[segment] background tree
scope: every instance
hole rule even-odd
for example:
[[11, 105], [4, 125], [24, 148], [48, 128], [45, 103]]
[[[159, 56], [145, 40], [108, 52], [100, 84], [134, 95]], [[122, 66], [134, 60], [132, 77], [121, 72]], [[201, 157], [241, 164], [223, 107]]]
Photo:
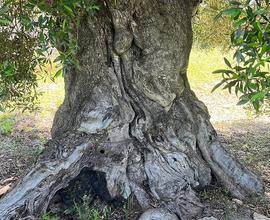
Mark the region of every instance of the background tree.
[[226, 17], [222, 17], [219, 19], [214, 19], [219, 12], [224, 8], [228, 7], [229, 3], [228, 1], [220, 0], [204, 0], [202, 4], [198, 8], [196, 15], [193, 19], [193, 28], [195, 44], [203, 48], [207, 48], [220, 47], [228, 49], [230, 42], [230, 36], [233, 29], [233, 22]]
[[[37, 85], [37, 81], [43, 77], [48, 77], [50, 73], [49, 74], [45, 66], [55, 64], [62, 67], [55, 73], [54, 77], [59, 76], [73, 66], [78, 67], [76, 56], [77, 46], [77, 37], [80, 20], [78, 19], [86, 14], [90, 14], [99, 9], [93, 0], [86, 1], [82, 0], [60, 1], [55, 4], [55, 1], [19, 0], [12, 0], [10, 1], [3, 1], [0, 10], [0, 23], [1, 27], [0, 31], [1, 49], [0, 79], [0, 110], [11, 110], [19, 108], [23, 110], [35, 110], [37, 107], [38, 95], [36, 91]], [[57, 47], [58, 52], [58, 56], [54, 59], [52, 55]], [[46, 74], [37, 74], [37, 69], [41, 73]]]
[[[250, 195], [263, 193], [263, 187], [260, 178], [231, 157], [220, 144], [216, 133], [209, 121], [209, 115], [205, 106], [196, 97], [190, 89], [186, 74], [192, 42], [191, 18], [198, 1], [182, 0], [123, 0], [111, 1], [101, 0], [89, 5], [90, 1], [36, 1], [6, 1], [3, 6], [8, 11], [18, 10], [19, 14], [27, 11], [21, 9], [30, 7], [26, 24], [30, 24], [28, 34], [30, 38], [36, 37], [38, 42], [33, 57], [40, 57], [47, 48], [39, 45], [54, 45], [60, 52], [59, 60], [64, 64], [65, 90], [65, 100], [56, 114], [52, 131], [52, 139], [48, 144], [48, 148], [37, 164], [8, 195], [0, 201], [0, 219], [35, 219], [44, 213], [55, 194], [65, 187], [85, 169], [89, 176], [83, 184], [91, 184], [93, 173], [104, 178], [96, 178], [96, 188], [100, 187], [107, 201], [121, 201], [133, 193], [143, 209], [151, 208], [154, 204], [176, 213], [180, 219], [190, 219], [201, 214], [203, 207], [194, 189], [205, 187], [216, 181], [222, 184], [236, 197], [243, 199]], [[17, 16], [5, 17], [7, 25], [12, 25], [19, 18], [18, 27], [25, 33], [23, 18]]]

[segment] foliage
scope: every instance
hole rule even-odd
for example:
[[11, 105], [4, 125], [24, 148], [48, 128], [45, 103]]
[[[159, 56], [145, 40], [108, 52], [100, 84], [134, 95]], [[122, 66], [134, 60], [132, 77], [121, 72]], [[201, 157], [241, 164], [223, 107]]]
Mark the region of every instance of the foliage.
[[75, 210], [76, 216], [77, 216], [79, 220], [87, 220], [91, 219], [92, 220], [98, 220], [102, 219], [102, 214], [96, 209], [91, 207], [90, 203], [90, 199], [89, 196], [84, 196], [83, 199], [83, 203], [79, 204], [75, 204]]
[[214, 71], [215, 74], [222, 74], [223, 79], [213, 90], [223, 85], [223, 89], [228, 89], [230, 93], [233, 88], [236, 95], [241, 94], [239, 104], [251, 103], [256, 111], [264, 110], [269, 107], [270, 99], [270, 71], [269, 67], [270, 61], [270, 11], [269, 9], [270, 5], [269, 0], [259, 1], [253, 1], [249, 0], [244, 2], [231, 1], [229, 7], [221, 11], [218, 17], [225, 16], [229, 16], [233, 22], [234, 26], [234, 30], [231, 36], [231, 46], [234, 51], [233, 61], [229, 61], [227, 58], [223, 58], [228, 68]]
[[59, 218], [53, 216], [48, 213], [45, 213], [42, 217], [42, 219], [40, 220], [59, 220]]
[[[78, 46], [77, 37], [81, 19], [87, 14], [92, 13], [98, 9], [94, 0], [13, 0], [4, 0], [0, 5], [0, 48], [3, 52], [0, 56], [0, 110], [8, 109], [12, 110], [15, 107], [25, 110], [32, 110], [36, 107], [38, 94], [36, 91], [38, 77], [36, 74], [36, 69], [41, 68], [47, 73], [45, 68], [46, 64], [55, 62], [66, 67], [57, 71], [55, 76], [58, 76], [67, 71], [72, 67], [79, 67], [76, 57], [76, 53]], [[51, 55], [56, 49], [59, 54], [55, 60], [51, 60]]]
[[216, 21], [213, 19], [219, 11], [223, 8], [228, 6], [228, 1], [220, 0], [205, 0], [199, 7], [196, 15], [193, 19], [193, 25], [194, 39], [196, 44], [203, 48], [208, 48], [221, 47], [225, 48], [228, 46], [230, 39], [230, 34], [233, 29], [232, 22], [226, 18], [222, 18]]
[[126, 220], [130, 219], [129, 217], [131, 213], [133, 205], [133, 195], [131, 196], [127, 199], [127, 201], [124, 205], [123, 209], [125, 217]]

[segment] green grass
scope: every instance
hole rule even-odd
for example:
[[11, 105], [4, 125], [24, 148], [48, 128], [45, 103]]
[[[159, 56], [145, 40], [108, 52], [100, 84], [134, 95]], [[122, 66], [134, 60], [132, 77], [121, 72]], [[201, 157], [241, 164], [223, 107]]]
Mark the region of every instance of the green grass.
[[41, 94], [39, 97], [39, 107], [37, 111], [33, 112], [25, 112], [23, 113], [19, 111], [15, 111], [11, 113], [7, 112], [0, 112], [0, 134], [8, 135], [12, 133], [14, 127], [17, 127], [17, 130], [22, 130], [26, 132], [30, 132], [36, 130], [36, 129], [41, 130], [49, 130], [51, 126], [54, 115], [56, 111], [62, 103], [64, 98], [64, 82], [63, 78], [59, 78], [54, 82], [50, 81], [44, 82], [39, 82], [38, 90]]
[[48, 213], [46, 213], [42, 216], [41, 220], [60, 220], [58, 217], [54, 217], [54, 216]]
[[5, 114], [3, 113], [1, 114], [0, 115], [0, 134], [4, 135], [8, 135], [12, 133], [15, 123], [15, 121], [12, 115], [12, 114], [5, 113]]
[[135, 207], [134, 199], [133, 195], [130, 196], [122, 207], [117, 208], [107, 204], [102, 201], [98, 199], [94, 200], [94, 202], [93, 202], [91, 197], [86, 195], [82, 198], [82, 203], [75, 203], [75, 205], [71, 212], [78, 220], [87, 220], [118, 219], [129, 220], [133, 219], [137, 219], [138, 215], [138, 211], [141, 213], [141, 208], [138, 210], [138, 208], [139, 207]]
[[39, 99], [40, 103], [39, 108], [40, 106], [39, 114], [42, 120], [50, 118], [53, 117], [53, 116], [55, 112], [62, 103], [64, 98], [64, 82], [63, 78], [58, 78], [54, 81], [56, 82], [49, 81], [45, 83], [40, 82], [39, 85], [39, 91], [43, 93], [42, 94]]
[[90, 202], [90, 198], [88, 196], [84, 196], [83, 198], [83, 202], [80, 204], [75, 204], [75, 212], [78, 219], [79, 220], [98, 220], [102, 219], [102, 213], [100, 213], [100, 211], [95, 208], [91, 207]]
[[200, 49], [196, 47], [194, 47], [191, 52], [188, 71], [188, 77], [192, 88], [197, 89], [201, 89], [207, 83], [216, 84], [213, 82], [216, 82], [221, 79], [221, 76], [216, 74], [212, 74], [212, 72], [218, 69], [221, 69], [226, 67], [224, 63], [223, 58], [227, 54], [223, 54], [222, 50], [218, 48], [208, 49]]

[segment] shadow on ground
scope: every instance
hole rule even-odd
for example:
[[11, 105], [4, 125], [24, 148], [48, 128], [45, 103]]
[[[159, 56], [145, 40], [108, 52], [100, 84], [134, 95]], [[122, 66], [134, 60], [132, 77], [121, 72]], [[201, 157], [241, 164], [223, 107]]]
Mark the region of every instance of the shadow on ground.
[[252, 197], [245, 201], [240, 201], [232, 197], [227, 190], [219, 186], [213, 186], [200, 192], [202, 200], [206, 205], [206, 214], [214, 215], [221, 220], [233, 220], [237, 219], [250, 220], [254, 211], [270, 217], [270, 120], [259, 118], [261, 119], [252, 119], [229, 121], [222, 121], [213, 123], [219, 135], [220, 140], [224, 147], [233, 154], [235, 158], [236, 158], [255, 172], [261, 176], [265, 185], [266, 195], [260, 197], [256, 196]]

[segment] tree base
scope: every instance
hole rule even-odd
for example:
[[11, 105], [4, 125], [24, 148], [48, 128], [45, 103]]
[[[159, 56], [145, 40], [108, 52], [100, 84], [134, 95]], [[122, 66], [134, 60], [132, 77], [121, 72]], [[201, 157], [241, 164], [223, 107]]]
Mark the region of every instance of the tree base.
[[[203, 207], [195, 193], [194, 189], [204, 187], [210, 184], [213, 176], [225, 186], [235, 197], [243, 199], [253, 193], [258, 194], [263, 193], [263, 187], [260, 179], [231, 157], [219, 143], [215, 132], [209, 122], [205, 108], [190, 92], [175, 100], [169, 112], [163, 112], [156, 123], [156, 127], [147, 134], [127, 139], [118, 134], [117, 141], [109, 140], [106, 133], [100, 133], [96, 135], [83, 134], [71, 135], [60, 140], [51, 142], [49, 149], [35, 168], [18, 184], [16, 188], [0, 201], [0, 219], [18, 219], [30, 216], [39, 217], [45, 212], [52, 198], [64, 188], [68, 187], [71, 182], [76, 180], [81, 172], [84, 180], [80, 183], [82, 187], [93, 190], [106, 201], [117, 204], [126, 199], [133, 193], [143, 210], [155, 207], [162, 207], [174, 213], [181, 219], [190, 219], [200, 214]], [[140, 134], [140, 124], [136, 124], [136, 134]]]
[[100, 1], [100, 11], [90, 15], [81, 21], [81, 27], [78, 34], [79, 38], [78, 60], [80, 61], [80, 69], [75, 69], [65, 75], [66, 94], [64, 102], [56, 115], [52, 131], [53, 139], [49, 145], [48, 150], [37, 165], [0, 203], [0, 219], [18, 219], [30, 216], [39, 217], [44, 213], [55, 194], [64, 188], [85, 169], [90, 170], [89, 179], [93, 179], [93, 173], [102, 173], [103, 191], [106, 200], [113, 201], [120, 198], [127, 199], [131, 194], [135, 196], [143, 210], [158, 206], [176, 214], [178, 218], [188, 220], [200, 214], [203, 208], [195, 192], [195, 188], [202, 188], [212, 183], [213, 176], [235, 196], [242, 199], [253, 193], [258, 194], [264, 192], [261, 180], [229, 155], [219, 143], [216, 133], [209, 121], [209, 115], [206, 108], [195, 96], [189, 87], [186, 74], [192, 41], [191, 19], [193, 7], [199, 0], [135, 0], [126, 0], [108, 1]]

